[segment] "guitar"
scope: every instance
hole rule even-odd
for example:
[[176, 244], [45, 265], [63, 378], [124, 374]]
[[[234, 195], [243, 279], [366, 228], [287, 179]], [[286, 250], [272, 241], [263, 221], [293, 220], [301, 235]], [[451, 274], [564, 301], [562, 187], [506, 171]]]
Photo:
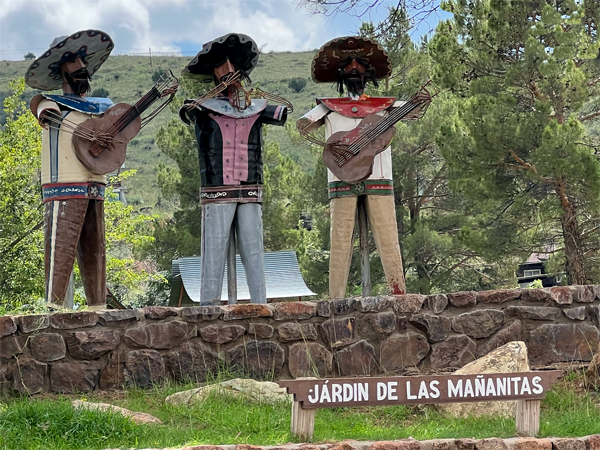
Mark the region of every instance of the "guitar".
[[393, 108], [387, 116], [381, 116], [374, 114], [364, 117], [355, 129], [348, 131], [343, 131], [332, 134], [327, 140], [324, 147], [323, 156], [326, 165], [337, 178], [348, 183], [355, 183], [365, 180], [371, 175], [374, 157], [389, 146], [395, 132], [394, 124], [416, 111], [422, 116], [430, 103], [432, 98], [426, 87], [422, 87], [408, 102], [398, 108]]
[[[119, 169], [125, 160], [127, 143], [137, 135], [141, 128], [159, 113], [173, 99], [178, 87], [178, 81], [170, 70], [165, 72], [150, 90], [134, 106], [124, 103], [118, 103], [106, 110], [102, 117], [89, 119], [79, 124], [73, 132], [72, 140], [76, 155], [82, 164], [91, 172], [95, 174], [106, 174]], [[155, 101], [166, 96], [170, 97], [144, 118], [140, 117]]]

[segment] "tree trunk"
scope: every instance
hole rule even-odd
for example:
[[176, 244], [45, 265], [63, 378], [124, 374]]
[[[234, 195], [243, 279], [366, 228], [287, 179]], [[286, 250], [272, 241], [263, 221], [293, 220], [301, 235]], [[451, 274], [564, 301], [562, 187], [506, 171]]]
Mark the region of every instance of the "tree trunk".
[[560, 198], [564, 214], [561, 218], [561, 222], [563, 234], [566, 264], [566, 272], [569, 285], [581, 285], [586, 284], [586, 278], [584, 264], [583, 250], [581, 240], [581, 234], [578, 223], [576, 213], [576, 209], [565, 194], [563, 182], [556, 186], [556, 191]]

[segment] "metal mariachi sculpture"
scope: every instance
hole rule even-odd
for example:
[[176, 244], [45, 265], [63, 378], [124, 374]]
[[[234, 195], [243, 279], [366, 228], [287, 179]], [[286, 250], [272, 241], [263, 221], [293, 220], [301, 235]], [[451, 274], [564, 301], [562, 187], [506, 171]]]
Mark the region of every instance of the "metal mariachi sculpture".
[[[113, 106], [111, 99], [84, 97], [90, 89], [89, 79], [106, 60], [114, 47], [114, 43], [108, 34], [98, 30], [84, 30], [65, 37], [55, 38], [47, 51], [30, 65], [25, 76], [26, 83], [32, 88], [42, 90], [63, 89], [63, 95], [37, 94], [30, 103], [30, 109], [44, 129], [42, 136], [42, 185], [45, 208], [44, 227], [45, 256], [46, 301], [49, 308], [62, 307], [65, 297], [76, 256], [82, 278], [88, 306], [93, 309], [104, 309], [106, 301], [105, 235], [103, 202], [107, 179], [106, 173], [119, 169], [124, 161], [127, 142], [172, 99], [177, 89], [177, 80], [169, 73], [165, 74], [141, 100], [133, 106], [121, 103]], [[165, 98], [158, 107], [145, 118], [140, 115], [160, 98]]]
[[[370, 97], [364, 94], [365, 84], [370, 81], [377, 87], [379, 80], [391, 75], [391, 61], [381, 46], [371, 39], [360, 37], [340, 37], [330, 41], [320, 48], [313, 59], [311, 75], [314, 81], [320, 83], [337, 83], [339, 94], [348, 93], [346, 98], [317, 98], [317, 106], [298, 120], [297, 127], [301, 134], [311, 142], [324, 147], [323, 157], [328, 169], [331, 228], [331, 244], [329, 274], [329, 297], [336, 299], [345, 297], [352, 252], [352, 245], [357, 205], [364, 201], [369, 222], [391, 293], [395, 295], [404, 294], [406, 290], [399, 244], [393, 190], [391, 149], [389, 145], [395, 131], [393, 125], [401, 120], [416, 119], [422, 116], [431, 100], [431, 96], [424, 87], [407, 102], [398, 101], [395, 97]], [[324, 125], [326, 143], [310, 133]]]
[[[199, 152], [201, 183], [200, 201], [202, 206], [202, 235], [201, 304], [220, 304], [226, 258], [235, 244], [233, 237], [237, 236], [240, 257], [245, 270], [252, 303], [266, 303], [266, 292], [263, 249], [262, 200], [263, 170], [262, 147], [262, 124], [284, 126], [288, 112], [292, 111], [291, 104], [281, 97], [241, 84], [250, 82], [249, 74], [256, 66], [259, 54], [257, 45], [249, 36], [237, 33], [229, 33], [205, 44], [202, 49], [183, 71], [181, 75], [205, 82], [214, 82], [216, 87], [200, 98], [186, 101], [180, 111], [180, 117], [184, 123], [194, 126]], [[267, 100], [273, 100], [281, 104], [269, 105]]]

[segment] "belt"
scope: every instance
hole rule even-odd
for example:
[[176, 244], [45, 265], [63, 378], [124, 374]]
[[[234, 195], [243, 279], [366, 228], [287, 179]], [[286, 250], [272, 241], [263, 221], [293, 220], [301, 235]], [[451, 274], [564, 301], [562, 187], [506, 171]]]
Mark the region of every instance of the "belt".
[[44, 202], [69, 199], [83, 199], [104, 200], [106, 185], [94, 182], [84, 182], [82, 183], [60, 183], [46, 184], [42, 186], [43, 203]]
[[223, 203], [262, 203], [263, 199], [263, 185], [241, 185], [238, 186], [201, 187], [200, 202], [202, 204], [222, 202]]
[[367, 180], [352, 184], [341, 181], [331, 182], [329, 184], [329, 199], [341, 197], [365, 195], [393, 195], [393, 184], [392, 180], [387, 180], [384, 179], [380, 180]]

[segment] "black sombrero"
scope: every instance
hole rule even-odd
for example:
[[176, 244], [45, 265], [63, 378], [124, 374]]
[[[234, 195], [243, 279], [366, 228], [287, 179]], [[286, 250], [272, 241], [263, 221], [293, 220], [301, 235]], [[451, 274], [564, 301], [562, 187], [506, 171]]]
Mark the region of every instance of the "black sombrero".
[[237, 70], [242, 70], [247, 76], [255, 68], [258, 61], [259, 51], [256, 43], [249, 36], [238, 33], [229, 33], [203, 45], [202, 49], [187, 66], [183, 69], [182, 74], [184, 76], [198, 79], [204, 82], [213, 82], [213, 69], [225, 62], [226, 57]]
[[351, 57], [367, 60], [374, 70], [374, 75], [377, 80], [385, 78], [391, 74], [391, 61], [388, 55], [385, 51], [377, 42], [365, 37], [358, 37], [348, 36], [333, 39], [322, 46], [317, 52], [312, 62], [311, 73], [313, 81], [318, 82], [337, 82], [341, 63]]
[[60, 68], [62, 64], [80, 57], [84, 62], [90, 75], [96, 72], [108, 57], [114, 47], [114, 43], [109, 35], [99, 30], [84, 30], [71, 35], [55, 38], [47, 51], [30, 65], [26, 73], [25, 78], [26, 84], [35, 89], [46, 90], [54, 90], [62, 87], [63, 81]]

